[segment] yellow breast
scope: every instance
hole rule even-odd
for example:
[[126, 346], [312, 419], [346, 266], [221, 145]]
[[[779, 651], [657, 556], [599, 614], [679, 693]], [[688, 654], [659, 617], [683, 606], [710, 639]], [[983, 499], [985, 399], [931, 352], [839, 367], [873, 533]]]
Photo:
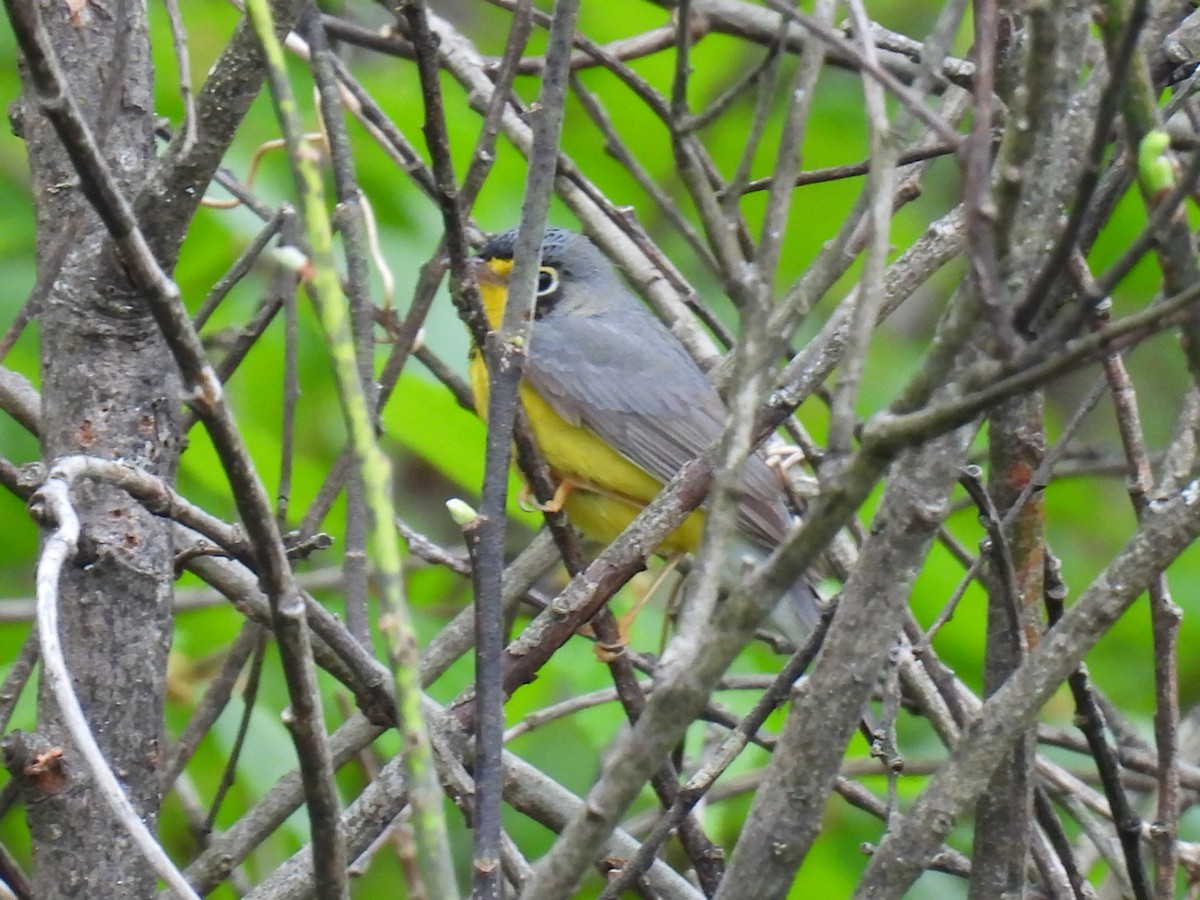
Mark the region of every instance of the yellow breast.
[[[519, 394], [538, 444], [557, 479], [570, 481], [578, 486], [567, 495], [566, 510], [573, 523], [589, 538], [606, 543], [612, 540], [662, 488], [661, 482], [614, 450], [587, 428], [572, 424], [561, 417], [527, 382], [522, 382]], [[698, 546], [703, 526], [703, 513], [693, 513], [663, 544], [667, 549], [690, 551]], [[470, 360], [470, 378], [478, 413], [486, 422], [488, 398], [488, 374], [482, 354], [475, 349]]]

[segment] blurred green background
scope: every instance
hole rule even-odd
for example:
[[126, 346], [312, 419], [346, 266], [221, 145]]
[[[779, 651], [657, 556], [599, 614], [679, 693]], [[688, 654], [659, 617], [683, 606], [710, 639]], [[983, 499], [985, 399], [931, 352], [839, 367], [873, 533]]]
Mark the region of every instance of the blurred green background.
[[[383, 417], [397, 465], [397, 507], [408, 522], [457, 550], [458, 536], [442, 505], [451, 496], [476, 502], [482, 475], [484, 427], [417, 363], [412, 363]], [[1134, 520], [1120, 477], [1062, 480], [1046, 492], [1049, 538], [1076, 597], [1128, 537]], [[418, 271], [440, 240], [440, 215], [429, 201], [352, 122], [359, 179], [377, 217], [384, 257], [397, 279], [396, 305], [404, 312]], [[319, 329], [307, 304], [300, 303], [300, 385], [291, 509], [298, 522], [344, 442], [344, 431]], [[568, 106], [563, 149], [617, 206], [628, 206], [714, 307], [734, 323], [724, 299], [634, 180], [610, 156], [577, 100]], [[228, 394], [269, 489], [278, 484], [284, 341], [281, 321], [276, 321], [232, 378]], [[921, 357], [934, 320], [963, 270], [952, 264], [879, 331], [871, 352], [859, 410], [865, 416], [885, 406]], [[24, 145], [8, 132], [0, 134], [0, 262], [8, 286], [0, 297], [0, 328], [7, 328], [35, 280], [33, 217]], [[609, 741], [624, 725], [621, 711], [609, 703], [517, 738], [511, 748], [577, 793], [589, 787]], [[1148, 737], [1153, 709], [1152, 653], [1146, 606], [1139, 603], [1088, 658], [1093, 678]], [[226, 827], [294, 764], [291, 742], [279, 719], [287, 697], [271, 655], [237, 780], [216, 822]], [[219, 607], [180, 614], [174, 643], [168, 731], [177, 736], [242, 619], [233, 609]], [[846, 897], [866, 860], [859, 845], [879, 839], [880, 823], [835, 798], [827, 811], [824, 829], [795, 886], [794, 896]], [[822, 79], [804, 145], [804, 169], [860, 161], [868, 153], [860, 85], [852, 74], [830, 70]], [[197, 216], [176, 272], [185, 300], [194, 310], [260, 227], [251, 212], [203, 210]], [[672, 195], [683, 198], [664, 127], [609, 72], [589, 69], [580, 78], [605, 106], [646, 170]], [[1162, 448], [1188, 380], [1172, 335], [1162, 335], [1128, 356], [1152, 449]], [[801, 189], [796, 195], [780, 284], [800, 274], [835, 230], [864, 184], [853, 179]], [[345, 57], [355, 74], [417, 147], [421, 142], [421, 96], [413, 64], [348, 48]], [[507, 706], [510, 725], [528, 712], [611, 683], [586, 642], [578, 638]], [[0, 598], [30, 598], [38, 533], [17, 498], [0, 493], [5, 550], [0, 555]], [[694, 47], [691, 104], [701, 107], [761, 56], [762, 49], [714, 34]], [[470, 585], [450, 573], [413, 564], [408, 597], [423, 641], [470, 600]], [[897, 255], [959, 199], [959, 178], [953, 161], [934, 163], [920, 198], [897, 214], [891, 239]], [[983, 636], [983, 594], [973, 586], [934, 646], [969, 684], [978, 687]], [[500, 230], [517, 222], [525, 174], [523, 160], [501, 139], [495, 167], [473, 213], [483, 229]], [[184, 494], [227, 520], [236, 516], [225, 479], [204, 434], [196, 429], [183, 459], [179, 485]], [[193, 83], [200, 84], [239, 18], [230, 5], [206, 0], [185, 5]], [[664, 25], [669, 13], [651, 3], [583, 4], [579, 30], [601, 44]], [[1200, 574], [1200, 559], [1193, 549], [1171, 570], [1171, 588], [1184, 609], [1180, 679], [1184, 709], [1197, 701], [1197, 625], [1189, 605]], [[460, 27], [486, 55], [502, 53], [509, 14], [492, 7], [463, 1], [432, 6]], [[202, 745], [187, 774], [202, 800], [211, 800], [242, 711], [235, 702]], [[963, 574], [944, 549], [936, 547], [921, 572], [911, 604], [922, 622], [931, 623]], [[159, 112], [177, 125], [182, 110], [165, 11], [152, 5]], [[460, 372], [465, 370], [467, 337], [443, 291], [425, 325], [425, 343]], [[743, 102], [702, 133], [708, 149], [724, 173], [734, 171], [753, 110]], [[268, 104], [260, 97], [225, 163], [243, 179], [258, 145], [279, 135]], [[459, 175], [465, 171], [480, 124], [457, 83], [443, 79]], [[209, 336], [238, 327], [251, 315], [270, 277], [264, 268], [241, 283], [205, 330]], [[1144, 222], [1140, 200], [1128, 196], [1091, 257], [1098, 271], [1119, 253]], [[937, 4], [875, 2], [870, 13], [887, 26], [919, 38], [931, 28]], [[299, 814], [245, 866], [256, 881], [303, 844], [307, 824]], [[1049, 437], [1054, 438], [1097, 372], [1089, 370], [1054, 384], [1048, 394]], [[395, 855], [384, 850], [354, 886], [357, 898], [396, 896], [402, 877]], [[278, 152], [267, 156], [254, 184], [259, 195], [275, 205], [293, 198], [286, 159]], [[702, 813], [714, 836], [731, 847], [750, 800], [746, 793]], [[1143, 306], [1159, 287], [1153, 265], [1142, 264], [1115, 296], [1117, 314]], [[6, 417], [0, 417], [0, 454], [19, 464], [38, 459], [37, 441]], [[924, 724], [901, 718], [902, 750], [911, 763], [944, 753]], [[163, 835], [179, 858], [195, 850], [173, 794], [163, 810]], [[13, 36], [0, 27], [0, 97], [10, 103], [19, 93]], [[551, 840], [550, 832], [510, 812], [507, 823], [521, 848], [534, 860]], [[37, 323], [29, 327], [4, 364], [38, 381]], [[674, 59], [666, 52], [632, 63], [635, 70], [660, 91], [669, 92]], [[1087, 422], [1080, 442], [1116, 444], [1111, 411], [1103, 401]], [[27, 863], [28, 840], [19, 808], [0, 821], [0, 840]], [[654, 652], [663, 629], [661, 604], [638, 619], [633, 646]], [[26, 622], [0, 623], [0, 675], [29, 632]], [[461, 662], [430, 691], [439, 701], [451, 700], [471, 679], [470, 666]], [[953, 897], [963, 888], [947, 876], [928, 875], [919, 882], [912, 896]], [[947, 524], [960, 541], [975, 549], [983, 531], [966, 507]], [[767, 648], [751, 647], [737, 665], [740, 671], [772, 671], [780, 662]], [[468, 868], [470, 836], [456, 810], [448, 808], [463, 874]], [[327, 678], [327, 714], [332, 726], [343, 718], [349, 701]], [[804, 328], [809, 336], [853, 282], [853, 269]], [[315, 127], [308, 76], [299, 62], [292, 68], [309, 125]], [[339, 776], [348, 801], [367, 783], [362, 768], [352, 763]], [[804, 406], [800, 416], [819, 439], [827, 418], [819, 400]], [[353, 2], [339, 11], [372, 26], [382, 20], [376, 6]], [[12, 725], [35, 727], [33, 692], [27, 691]], [[1072, 716], [1068, 698], [1058, 697], [1047, 708], [1046, 718], [1066, 725]], [[765, 762], [763, 752], [751, 749], [729, 775], [748, 774]], [[776, 128], [754, 166], [754, 176], [770, 174]], [[753, 195], [743, 205], [752, 225], [761, 214], [763, 195]], [[340, 540], [344, 513], [338, 505], [324, 528]], [[923, 782], [917, 775], [898, 781], [901, 797], [913, 796]], [[304, 567], [338, 565], [338, 544]], [[747, 710], [754, 697], [725, 694], [720, 699], [736, 710]], [[516, 513], [518, 546], [537, 520]], [[521, 77], [516, 88], [527, 100], [536, 94], [537, 80]], [[576, 224], [557, 202], [550, 215], [557, 224]], [[390, 756], [397, 742], [389, 735], [376, 746]], [[968, 828], [956, 835], [957, 846], [970, 851]], [[341, 600], [331, 591], [320, 598], [336, 611]], [[865, 782], [883, 794], [887, 783], [878, 776]], [[540, 52], [545, 40], [536, 32], [529, 53]], [[689, 750], [699, 750], [704, 735], [697, 728]]]

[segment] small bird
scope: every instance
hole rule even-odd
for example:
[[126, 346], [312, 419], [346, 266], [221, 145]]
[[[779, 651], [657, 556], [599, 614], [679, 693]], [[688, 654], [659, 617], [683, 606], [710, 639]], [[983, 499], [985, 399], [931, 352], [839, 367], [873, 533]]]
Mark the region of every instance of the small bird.
[[[536, 441], [560, 486], [550, 508], [563, 508], [586, 537], [609, 543], [686, 463], [703, 453], [722, 434], [728, 410], [702, 370], [674, 335], [629, 291], [607, 259], [587, 237], [555, 226], [545, 232], [527, 357], [519, 393]], [[738, 511], [738, 530], [760, 558], [781, 541], [793, 525], [781, 478], [759, 452], [746, 460]], [[475, 260], [475, 275], [489, 322], [496, 329], [503, 318], [517, 233], [514, 228], [488, 240]], [[773, 618], [793, 643], [802, 640], [820, 615], [814, 592], [801, 583]], [[697, 510], [663, 544], [665, 552], [695, 551], [700, 543], [704, 520], [704, 510]], [[476, 346], [471, 353], [470, 377], [478, 413], [487, 418], [488, 372], [482, 352]]]

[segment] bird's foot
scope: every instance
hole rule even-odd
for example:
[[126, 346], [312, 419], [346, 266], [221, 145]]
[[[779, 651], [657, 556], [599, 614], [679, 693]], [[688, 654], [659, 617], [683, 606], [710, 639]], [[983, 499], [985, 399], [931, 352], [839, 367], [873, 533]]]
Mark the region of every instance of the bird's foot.
[[610, 663], [620, 656], [631, 641], [631, 635], [634, 622], [642, 610], [659, 589], [678, 564], [683, 555], [682, 553], [673, 553], [667, 560], [664, 566], [648, 589], [642, 593], [630, 609], [616, 618], [618, 630], [618, 641], [610, 643], [598, 642], [593, 650], [601, 662]]
[[599, 661], [606, 664], [611, 664], [621, 657], [625, 652], [628, 645], [628, 636], [623, 632], [617, 642], [606, 642], [598, 641], [594, 646], [594, 653]]
[[574, 482], [564, 479], [558, 485], [553, 496], [549, 501], [542, 503], [536, 500], [528, 485], [522, 485], [518, 498], [518, 504], [521, 509], [528, 512], [539, 511], [546, 513], [556, 513], [561, 512], [570, 493], [576, 486]]

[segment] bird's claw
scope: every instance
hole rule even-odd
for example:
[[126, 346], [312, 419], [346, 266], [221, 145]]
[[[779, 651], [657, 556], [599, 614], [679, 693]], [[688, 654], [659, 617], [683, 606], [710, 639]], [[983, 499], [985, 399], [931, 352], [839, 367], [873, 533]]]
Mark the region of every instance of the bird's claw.
[[565, 480], [559, 483], [552, 498], [544, 503], [537, 501], [527, 484], [522, 486], [518, 499], [518, 506], [524, 511], [529, 512], [538, 511], [551, 514], [561, 512], [564, 507], [566, 499], [574, 487], [572, 482]]

